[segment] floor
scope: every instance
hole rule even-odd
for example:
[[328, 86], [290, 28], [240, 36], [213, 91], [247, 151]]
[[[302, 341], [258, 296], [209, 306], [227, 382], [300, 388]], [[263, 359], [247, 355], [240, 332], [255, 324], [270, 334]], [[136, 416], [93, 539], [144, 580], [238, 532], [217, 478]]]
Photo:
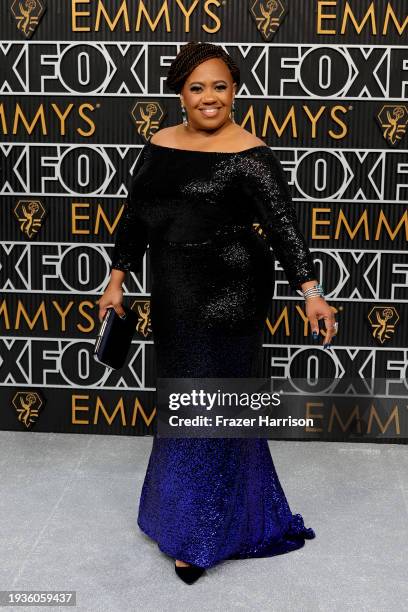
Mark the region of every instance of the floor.
[[[87, 612], [122, 612], [143, 610], [147, 612], [251, 610], [286, 612], [351, 611], [355, 612], [400, 611], [408, 609], [407, 565], [408, 561], [408, 447], [402, 445], [357, 443], [269, 441], [276, 469], [293, 512], [300, 512], [317, 537], [307, 541], [302, 549], [270, 558], [227, 561], [209, 570], [192, 586], [186, 585], [175, 576], [172, 559], [159, 551], [156, 544], [141, 532], [136, 524], [138, 499], [152, 442], [152, 437], [135, 437], [0, 431], [1, 494], [0, 499], [0, 590], [76, 590], [76, 606], [69, 609]], [[64, 607], [19, 606], [6, 608], [30, 611], [60, 610]]]

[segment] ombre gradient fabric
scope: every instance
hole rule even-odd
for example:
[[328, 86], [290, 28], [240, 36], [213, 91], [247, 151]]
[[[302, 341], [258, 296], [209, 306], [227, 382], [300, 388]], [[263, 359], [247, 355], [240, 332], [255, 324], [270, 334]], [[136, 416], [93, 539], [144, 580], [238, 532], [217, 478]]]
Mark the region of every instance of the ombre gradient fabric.
[[[273, 292], [274, 268], [272, 249], [282, 266], [293, 291], [304, 281], [318, 279], [311, 255], [299, 227], [280, 163], [269, 147], [262, 145], [236, 153], [192, 151], [161, 146], [148, 143], [143, 149], [135, 167], [125, 208], [119, 224], [111, 268], [139, 272], [145, 251], [149, 244], [152, 277], [151, 300], [151, 318], [158, 376], [169, 378], [223, 377], [228, 378], [257, 376], [264, 324]], [[272, 556], [303, 547], [306, 539], [316, 537], [313, 529], [305, 527], [302, 515], [292, 513], [277, 475], [266, 439], [154, 438], [140, 498], [137, 521], [140, 529], [156, 541], [161, 551], [173, 557], [207, 568], [227, 559]], [[254, 219], [259, 221], [266, 235], [266, 241], [252, 230]]]

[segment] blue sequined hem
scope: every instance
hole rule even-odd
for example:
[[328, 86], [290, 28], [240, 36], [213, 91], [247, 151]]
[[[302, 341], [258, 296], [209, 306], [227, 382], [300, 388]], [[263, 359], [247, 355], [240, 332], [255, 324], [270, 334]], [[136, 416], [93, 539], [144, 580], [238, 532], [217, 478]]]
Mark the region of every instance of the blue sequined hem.
[[288, 529], [282, 537], [277, 541], [249, 551], [243, 551], [205, 563], [204, 564], [202, 558], [198, 559], [187, 555], [183, 555], [180, 551], [176, 551], [167, 545], [163, 545], [149, 529], [142, 525], [138, 518], [137, 522], [139, 529], [157, 543], [159, 550], [165, 554], [170, 556], [198, 566], [207, 569], [214, 566], [223, 561], [253, 558], [261, 558], [274, 556], [302, 548], [305, 544], [305, 540], [315, 538], [316, 535], [313, 529], [305, 527], [303, 517], [299, 514], [293, 514]]
[[303, 547], [306, 539], [312, 539], [317, 536], [312, 528], [306, 528], [304, 524], [303, 517], [299, 514], [293, 514], [288, 529], [282, 537], [277, 541], [275, 541], [271, 544], [267, 544], [258, 549], [253, 549], [248, 552], [242, 552], [230, 557], [232, 559], [239, 559], [263, 557], [268, 557], [286, 553]]

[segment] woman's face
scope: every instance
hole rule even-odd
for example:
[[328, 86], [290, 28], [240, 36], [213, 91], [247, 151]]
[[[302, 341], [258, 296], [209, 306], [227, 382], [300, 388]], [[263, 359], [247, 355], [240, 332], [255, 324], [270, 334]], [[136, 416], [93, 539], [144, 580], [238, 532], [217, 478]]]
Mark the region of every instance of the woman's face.
[[230, 121], [229, 116], [236, 91], [236, 85], [228, 68], [224, 61], [218, 58], [212, 58], [199, 64], [187, 78], [180, 93], [181, 101], [186, 110], [189, 126], [201, 130], [215, 130], [227, 121]]

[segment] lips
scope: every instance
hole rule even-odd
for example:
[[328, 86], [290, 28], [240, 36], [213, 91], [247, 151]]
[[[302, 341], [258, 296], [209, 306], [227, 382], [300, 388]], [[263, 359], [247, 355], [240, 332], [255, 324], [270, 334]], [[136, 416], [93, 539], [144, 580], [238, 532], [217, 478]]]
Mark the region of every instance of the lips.
[[216, 116], [220, 109], [218, 108], [202, 108], [204, 109], [199, 109], [202, 114], [207, 117], [211, 117]]

